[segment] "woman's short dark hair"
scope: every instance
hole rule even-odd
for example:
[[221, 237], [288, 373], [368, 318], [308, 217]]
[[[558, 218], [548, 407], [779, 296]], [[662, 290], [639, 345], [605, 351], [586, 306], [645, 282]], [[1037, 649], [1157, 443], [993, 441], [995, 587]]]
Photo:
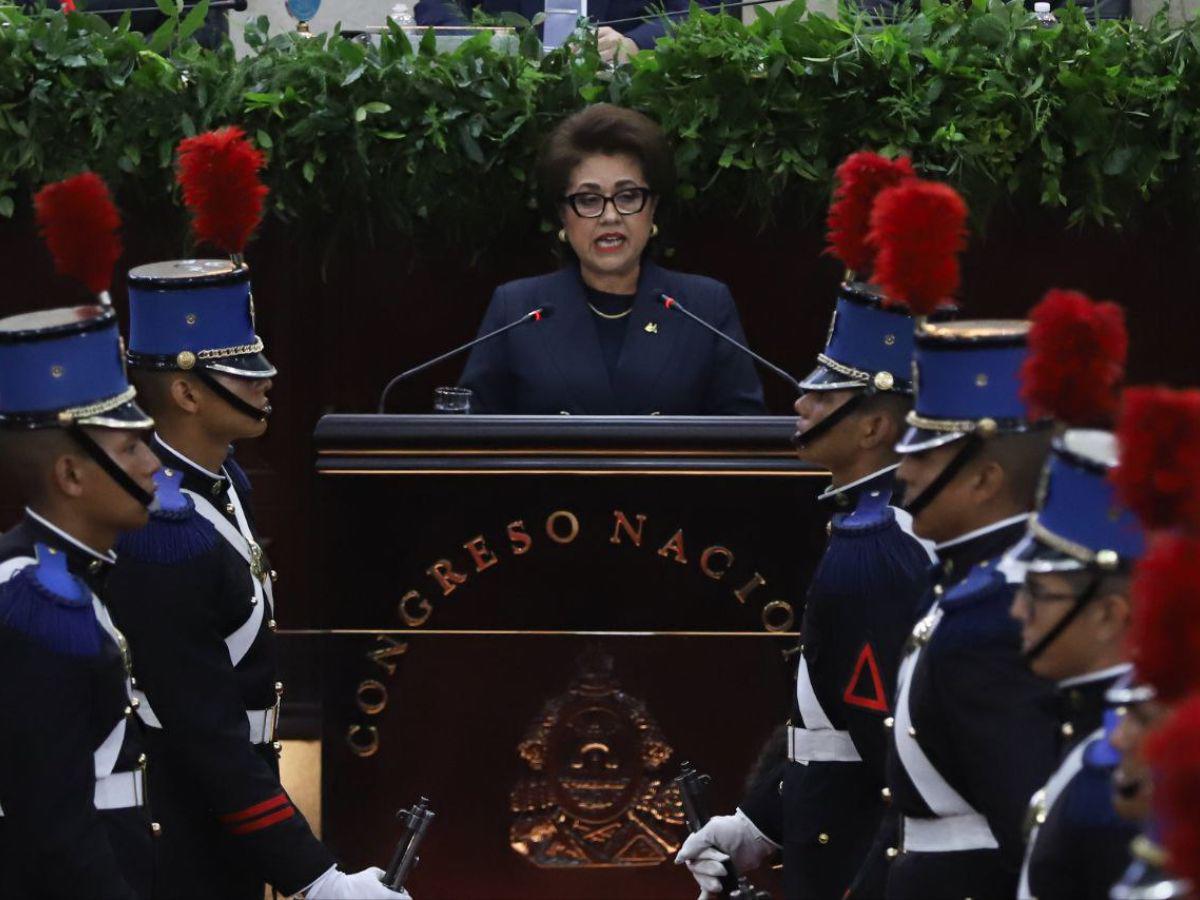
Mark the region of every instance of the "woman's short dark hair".
[[628, 154], [640, 162], [649, 188], [660, 197], [671, 193], [675, 182], [675, 170], [672, 152], [661, 126], [640, 112], [606, 103], [591, 105], [567, 118], [557, 126], [544, 143], [538, 162], [538, 178], [544, 201], [548, 209], [556, 208], [567, 191], [571, 173], [586, 158], [595, 154], [613, 155]]

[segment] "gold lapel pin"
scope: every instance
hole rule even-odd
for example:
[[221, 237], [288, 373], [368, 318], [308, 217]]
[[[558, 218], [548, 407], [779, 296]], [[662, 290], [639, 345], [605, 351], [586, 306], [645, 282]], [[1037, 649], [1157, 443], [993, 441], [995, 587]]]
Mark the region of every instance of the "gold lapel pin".
[[653, 322], [648, 322], [645, 326], [644, 330], [648, 333], [653, 334], [658, 334], [658, 327], [657, 323]]

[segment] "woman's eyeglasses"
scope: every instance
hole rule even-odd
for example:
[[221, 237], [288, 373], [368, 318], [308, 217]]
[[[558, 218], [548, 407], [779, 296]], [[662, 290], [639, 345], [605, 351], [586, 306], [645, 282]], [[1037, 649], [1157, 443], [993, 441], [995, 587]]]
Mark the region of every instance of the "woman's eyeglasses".
[[610, 201], [618, 213], [624, 216], [640, 213], [645, 207], [647, 200], [654, 193], [646, 188], [628, 188], [610, 196], [592, 192], [580, 192], [565, 196], [563, 199], [578, 216], [586, 218], [597, 218], [603, 215], [606, 206]]

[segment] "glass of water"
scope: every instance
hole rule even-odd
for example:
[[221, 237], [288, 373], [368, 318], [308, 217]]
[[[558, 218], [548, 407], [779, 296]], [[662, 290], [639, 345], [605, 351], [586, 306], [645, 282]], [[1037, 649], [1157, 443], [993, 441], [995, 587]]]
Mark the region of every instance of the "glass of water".
[[435, 388], [434, 395], [434, 409], [436, 413], [451, 414], [464, 414], [471, 412], [472, 390], [455, 386], [443, 386]]

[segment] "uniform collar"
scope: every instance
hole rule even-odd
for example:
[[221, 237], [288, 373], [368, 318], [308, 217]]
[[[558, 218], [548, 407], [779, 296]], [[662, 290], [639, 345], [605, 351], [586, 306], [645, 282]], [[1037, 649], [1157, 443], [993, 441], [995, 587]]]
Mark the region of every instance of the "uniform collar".
[[229, 488], [231, 483], [223, 468], [221, 473], [215, 473], [203, 467], [167, 443], [156, 431], [152, 436], [152, 447], [165, 466], [173, 466], [183, 473], [182, 487], [193, 491], [208, 498], [221, 497]]
[[954, 583], [964, 578], [975, 565], [998, 556], [1018, 541], [1025, 532], [1030, 514], [1023, 513], [988, 525], [935, 546], [935, 550], [939, 560], [937, 581], [944, 583]]
[[1131, 665], [1127, 663], [1059, 681], [1056, 687], [1057, 712], [1064, 746], [1069, 747], [1101, 727], [1106, 706], [1105, 695], [1108, 689], [1122, 676], [1131, 670]]
[[819, 503], [831, 506], [838, 511], [849, 510], [855, 506], [860, 495], [868, 490], [891, 490], [895, 481], [895, 472], [899, 466], [899, 462], [881, 469], [848, 484], [839, 486], [832, 485], [816, 498]]
[[26, 507], [24, 513], [34, 540], [64, 552], [67, 557], [69, 571], [81, 578], [94, 590], [99, 588], [117, 561], [117, 555], [111, 551], [104, 552], [96, 550], [73, 536], [41, 515]]

